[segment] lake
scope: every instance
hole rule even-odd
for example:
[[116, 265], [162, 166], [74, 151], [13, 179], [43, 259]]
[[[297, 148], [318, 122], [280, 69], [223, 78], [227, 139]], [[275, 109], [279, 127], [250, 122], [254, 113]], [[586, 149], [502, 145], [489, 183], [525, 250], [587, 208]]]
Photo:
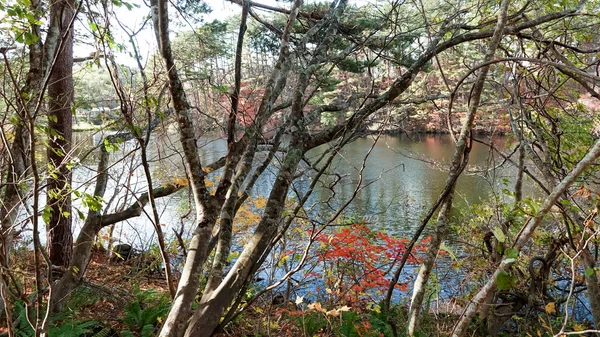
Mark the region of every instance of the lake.
[[[381, 136], [376, 143], [374, 137], [360, 138], [344, 147], [307, 202], [306, 207], [315, 216], [324, 221], [351, 197], [357, 187], [362, 168], [362, 184], [356, 197], [348, 206], [346, 214], [363, 218], [377, 228], [396, 235], [409, 237], [424, 215], [435, 201], [445, 185], [448, 167], [454, 150], [454, 143], [449, 135], [417, 135], [409, 136]], [[509, 165], [498, 169], [492, 169], [501, 163], [498, 155], [493, 155], [488, 147], [476, 142], [470, 154], [470, 163], [457, 185], [455, 203], [458, 209], [467, 204], [478, 204], [506, 186], [502, 182], [515, 176], [515, 168]], [[111, 169], [111, 178], [105, 199], [109, 204], [109, 210], [120, 209], [129, 205], [125, 200], [133, 194], [146, 191], [146, 182], [137, 156], [130, 156], [128, 160], [114, 163]], [[151, 165], [155, 182], [172, 181], [174, 176], [184, 177], [183, 161], [179, 153], [178, 135], [168, 133], [155, 137], [150, 150]], [[173, 196], [157, 200], [165, 234], [173, 235], [172, 229], [181, 227], [181, 215], [187, 211], [188, 194], [186, 189]], [[153, 240], [153, 228], [149, 220], [143, 215], [118, 225], [116, 233], [121, 236], [120, 241], [131, 243], [141, 248], [147, 247]], [[82, 160], [82, 165], [74, 171], [73, 187], [92, 194], [93, 187], [88, 182], [94, 177], [97, 160], [97, 152]], [[198, 142], [203, 164], [211, 163], [226, 154], [226, 140], [202, 137]], [[85, 153], [103, 139], [103, 135], [90, 132], [81, 132], [76, 134], [75, 140], [80, 154]], [[275, 164], [258, 181], [252, 192], [254, 197], [267, 196], [276, 173]], [[309, 171], [293, 185], [299, 193], [304, 193], [310, 184], [310, 177], [315, 175], [315, 171]], [[111, 155], [113, 161], [136, 149], [135, 140], [120, 145], [121, 149]], [[327, 148], [322, 147], [309, 152], [306, 156], [309, 162], [315, 162]], [[497, 148], [504, 149], [506, 141], [504, 137], [497, 137], [492, 141]], [[81, 221], [76, 219], [75, 232], [81, 227]], [[81, 203], [75, 199], [74, 205], [81, 208]], [[363, 161], [368, 153], [363, 170]], [[301, 167], [308, 168], [306, 162]], [[189, 225], [191, 220], [183, 221]]]

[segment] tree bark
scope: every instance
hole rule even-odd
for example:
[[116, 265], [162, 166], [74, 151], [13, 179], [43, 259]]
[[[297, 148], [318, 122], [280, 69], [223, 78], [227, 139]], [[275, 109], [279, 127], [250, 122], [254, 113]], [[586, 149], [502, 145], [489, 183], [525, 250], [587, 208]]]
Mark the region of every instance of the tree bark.
[[172, 55], [169, 34], [168, 2], [164, 0], [151, 0], [152, 19], [160, 52], [166, 66], [170, 92], [176, 114], [180, 138], [184, 154], [185, 163], [194, 200], [196, 211], [196, 227], [189, 246], [188, 253], [173, 303], [161, 331], [159, 336], [180, 336], [184, 333], [188, 320], [191, 316], [193, 303], [198, 291], [202, 267], [207, 258], [209, 244], [213, 228], [217, 219], [216, 213], [219, 207], [216, 199], [212, 199], [205, 183], [205, 177], [200, 160], [192, 121], [190, 115], [189, 104]]
[[[409, 314], [409, 318], [407, 330], [409, 336], [413, 336], [418, 329], [419, 321], [427, 283], [437, 257], [441, 244], [446, 236], [449, 228], [449, 215], [452, 204], [452, 200], [443, 202], [440, 211], [440, 215], [438, 216], [436, 229], [427, 251], [425, 257], [413, 286], [413, 293], [411, 299]], [[448, 195], [453, 194], [451, 190]]]
[[49, 258], [53, 265], [68, 267], [73, 251], [73, 240], [71, 224], [71, 172], [67, 165], [70, 157], [72, 138], [72, 117], [73, 83], [72, 71], [73, 63], [73, 29], [71, 22], [75, 13], [75, 2], [71, 0], [56, 0], [51, 3], [50, 14], [51, 25], [56, 26], [62, 39], [49, 80], [48, 89], [49, 108], [48, 117], [49, 128], [47, 156], [50, 167], [50, 175], [47, 182], [47, 204], [51, 212], [47, 230], [47, 247]]
[[296, 146], [290, 149], [281, 168], [269, 197], [263, 216], [252, 237], [246, 245], [240, 256], [226, 277], [214, 291], [205, 293], [202, 297], [199, 307], [190, 320], [189, 327], [185, 333], [185, 337], [209, 337], [218, 325], [223, 312], [235, 297], [255, 265], [277, 232], [287, 193], [297, 166], [302, 157], [304, 150], [300, 145]]
[[[555, 204], [573, 183], [578, 176], [580, 175], [600, 157], [600, 141], [597, 141], [587, 154], [577, 165], [559, 184], [555, 186], [542, 205], [534, 218], [527, 221], [520, 231], [518, 237], [512, 247], [520, 251], [528, 242], [537, 228], [542, 222]], [[452, 333], [453, 337], [464, 337], [470, 322], [477, 312], [479, 307], [489, 295], [490, 292], [495, 291], [497, 278], [500, 273], [505, 272], [515, 263], [514, 259], [508, 259], [504, 258], [498, 267], [488, 281], [473, 298], [454, 327]]]
[[[453, 195], [454, 186], [452, 186], [443, 203], [437, 223], [437, 227], [428, 250], [424, 261], [421, 267], [413, 289], [413, 294], [410, 307], [408, 331], [409, 336], [413, 336], [416, 330], [422, 305], [427, 282], [437, 256], [441, 244], [445, 238], [449, 229], [449, 215], [453, 202]], [[486, 77], [489, 70], [489, 66], [484, 66], [480, 70], [472, 89], [467, 117], [461, 128], [461, 132], [458, 138], [449, 174], [448, 181], [456, 181], [455, 177], [461, 174], [468, 161], [469, 148], [467, 144], [479, 105], [485, 82]], [[500, 7], [497, 24], [493, 35], [483, 61], [484, 63], [492, 60], [503, 35], [503, 30], [507, 20], [508, 12], [509, 0], [503, 0]]]

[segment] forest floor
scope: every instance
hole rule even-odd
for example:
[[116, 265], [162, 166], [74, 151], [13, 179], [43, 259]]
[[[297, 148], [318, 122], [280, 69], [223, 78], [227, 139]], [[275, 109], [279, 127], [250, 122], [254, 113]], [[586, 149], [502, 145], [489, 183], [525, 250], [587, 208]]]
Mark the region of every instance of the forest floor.
[[[95, 321], [113, 331], [124, 331], [130, 328], [123, 322], [127, 315], [126, 307], [137, 300], [140, 294], [150, 291], [158, 297], [168, 297], [168, 288], [166, 279], [163, 275], [153, 272], [154, 266], [146, 263], [140, 259], [134, 259], [119, 262], [111, 261], [104, 250], [93, 250], [82, 286], [77, 290], [82, 292], [82, 296], [73, 296], [72, 303], [67, 304], [67, 311], [71, 313], [66, 319], [82, 322]], [[33, 294], [35, 271], [33, 252], [29, 251], [22, 251], [18, 256], [13, 273], [18, 283], [22, 285], [23, 294]], [[0, 335], [7, 332], [5, 316], [0, 317]], [[14, 321], [19, 321], [18, 312], [13, 312]], [[42, 270], [43, 280], [47, 280], [46, 270]], [[23, 336], [27, 336], [26, 332]]]
[[[94, 250], [83, 283], [72, 295], [61, 316], [51, 321], [51, 330], [48, 336], [75, 337], [149, 337], [157, 333], [169, 308], [170, 298], [165, 277], [156, 271], [155, 260], [148, 261], [137, 257], [127, 261], [116, 262], [110, 260], [105, 250]], [[276, 296], [264, 296], [226, 327], [226, 331], [215, 336], [222, 337], [278, 336], [283, 337], [377, 337], [393, 336], [380, 307], [374, 303], [346, 303], [352, 306], [329, 303], [302, 303], [278, 300]], [[32, 251], [23, 251], [16, 255], [14, 275], [22, 287], [23, 294], [33, 294], [35, 269]], [[450, 332], [456, 317], [441, 315], [429, 315], [421, 327], [427, 332], [422, 336], [444, 336]], [[18, 300], [13, 311], [13, 320], [16, 324], [16, 336], [23, 337], [32, 336], [33, 332], [24, 316], [24, 309], [19, 310]], [[401, 306], [396, 309], [394, 314], [400, 331], [406, 321], [406, 308]], [[7, 334], [5, 316], [0, 317], [0, 337]], [[481, 336], [476, 333], [472, 336]]]

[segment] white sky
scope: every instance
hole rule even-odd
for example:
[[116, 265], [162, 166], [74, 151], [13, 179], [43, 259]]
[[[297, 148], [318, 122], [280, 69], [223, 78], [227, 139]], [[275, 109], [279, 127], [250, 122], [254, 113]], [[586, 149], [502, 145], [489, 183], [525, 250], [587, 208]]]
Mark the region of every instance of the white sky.
[[[124, 5], [119, 8], [115, 8], [116, 16], [123, 25], [133, 30], [137, 30], [141, 26], [149, 12], [149, 8], [144, 4], [142, 0], [129, 0], [129, 3], [139, 5], [129, 10]], [[206, 2], [212, 10], [212, 12], [203, 16], [205, 22], [210, 22], [216, 19], [221, 20], [225, 20], [231, 16], [242, 13], [240, 6], [224, 0], [206, 0]], [[152, 55], [157, 49], [154, 33], [150, 22], [148, 22], [144, 30], [137, 35], [137, 43], [140, 53], [145, 61]], [[169, 7], [170, 15], [173, 19], [170, 25], [172, 33], [178, 30], [190, 30], [193, 29], [178, 16], [175, 20], [175, 9], [171, 6]], [[126, 47], [126, 52], [132, 52], [131, 46], [128, 41], [128, 37], [115, 22], [112, 27], [116, 42], [123, 43]], [[136, 66], [134, 58], [127, 53], [116, 53], [117, 61], [128, 66]], [[86, 56], [93, 52], [92, 47], [85, 45], [77, 45], [74, 50], [75, 56], [80, 57]], [[289, 3], [277, 3], [273, 0], [262, 0], [259, 2], [274, 6], [289, 7]], [[86, 19], [82, 17], [84, 23]]]

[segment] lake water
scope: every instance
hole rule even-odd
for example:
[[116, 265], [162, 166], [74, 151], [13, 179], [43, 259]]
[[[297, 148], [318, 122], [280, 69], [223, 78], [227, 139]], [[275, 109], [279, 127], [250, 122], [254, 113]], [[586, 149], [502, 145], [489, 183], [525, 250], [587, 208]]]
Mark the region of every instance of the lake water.
[[[411, 236], [415, 227], [438, 197], [446, 182], [448, 168], [454, 149], [454, 143], [449, 135], [415, 135], [411, 136], [382, 136], [377, 141], [372, 137], [361, 138], [345, 146], [341, 151], [305, 205], [317, 219], [324, 221], [353, 195], [362, 173], [362, 181], [360, 190], [347, 209], [346, 214], [364, 218], [376, 228], [404, 237]], [[507, 166], [493, 170], [500, 162], [487, 146], [475, 142], [471, 152], [469, 165], [457, 184], [456, 203], [457, 209], [467, 204], [477, 204], [505, 186], [502, 181], [514, 177], [515, 167]], [[128, 206], [132, 194], [146, 191], [146, 184], [138, 157], [134, 155], [126, 160], [114, 163], [111, 169], [111, 180], [105, 197], [110, 211]], [[155, 181], [162, 182], [171, 181], [174, 176], [183, 177], [184, 171], [176, 134], [166, 134], [155, 138], [151, 150], [152, 170]], [[188, 194], [186, 189], [173, 196], [157, 200], [165, 234], [172, 235], [172, 228], [180, 228], [182, 215], [187, 210]], [[117, 233], [124, 236], [121, 240], [145, 248], [153, 241], [153, 229], [150, 221], [143, 215], [117, 225]], [[92, 153], [74, 173], [74, 188], [92, 193], [93, 187], [89, 183], [95, 174], [98, 153]], [[199, 142], [203, 164], [210, 163], [226, 154], [226, 141], [221, 139], [201, 138]], [[276, 164], [260, 178], [253, 190], [254, 196], [267, 196], [276, 173]], [[99, 134], [83, 132], [76, 135], [80, 153], [84, 153], [104, 137]], [[307, 174], [300, 178], [293, 187], [300, 193], [305, 193], [315, 172], [307, 170]], [[129, 141], [110, 157], [114, 161], [136, 149], [135, 141]], [[323, 147], [309, 152], [306, 157], [310, 163], [316, 161], [327, 148]], [[496, 138], [491, 141], [500, 149], [505, 149], [505, 138]], [[77, 219], [75, 227], [77, 232], [82, 222]], [[76, 200], [74, 205], [81, 208], [81, 203]]]
[[[305, 206], [313, 220], [323, 223], [353, 196], [359, 182], [360, 190], [345, 211], [345, 215], [364, 219], [372, 228], [400, 238], [410, 238], [444, 187], [447, 179], [447, 170], [456, 145], [448, 135], [415, 135], [411, 136], [382, 136], [377, 141], [372, 137], [358, 139], [343, 148], [317, 186]], [[495, 197], [505, 188], [511, 189], [516, 172], [515, 166], [505, 163], [485, 145], [475, 142], [471, 151], [469, 165], [457, 182], [454, 213], [464, 210], [466, 205], [474, 205]], [[108, 213], [131, 205], [131, 196], [145, 192], [147, 187], [134, 140], [120, 146], [120, 150], [110, 155], [113, 165], [110, 170], [111, 179], [105, 198]], [[155, 183], [167, 183], [177, 177], [184, 177], [183, 160], [180, 153], [177, 134], [163, 134], [154, 138], [150, 149], [151, 167]], [[186, 189], [174, 195], [157, 200], [163, 230], [168, 238], [173, 238], [173, 230], [184, 224], [186, 229], [184, 236], [191, 234], [193, 219], [180, 217], [189, 210], [190, 196]], [[154, 228], [145, 214], [116, 225], [115, 235], [118, 241], [129, 243], [144, 250], [155, 242]], [[470, 284], [461, 272], [450, 267], [446, 259], [438, 262], [438, 277], [434, 278], [437, 298], [448, 298], [468, 291]], [[74, 171], [74, 188], [91, 193], [99, 153], [95, 152], [82, 160], [82, 165]], [[213, 162], [226, 154], [226, 140], [202, 137], [198, 142], [203, 165]], [[253, 197], [268, 196], [277, 171], [277, 163], [274, 163], [257, 182], [252, 192]], [[80, 154], [87, 151], [103, 139], [103, 135], [85, 132], [76, 134]], [[301, 167], [306, 173], [294, 183], [294, 189], [301, 195], [307, 190], [315, 173], [303, 162]], [[269, 268], [268, 259], [266, 265], [258, 274], [263, 286], [283, 275], [282, 269]], [[316, 289], [323, 288], [322, 280], [314, 279], [303, 284], [294, 293], [309, 296]], [[326, 146], [310, 151], [306, 156], [308, 162], [315, 162], [327, 150]], [[410, 285], [416, 271], [416, 265], [407, 265], [402, 279]], [[497, 149], [506, 149], [506, 138], [498, 137], [493, 139], [480, 138], [485, 142], [492, 142]], [[572, 313], [580, 319], [589, 318], [585, 308], [586, 299], [579, 299], [584, 304]], [[447, 244], [460, 257], [462, 244], [451, 239]], [[394, 300], [408, 299], [406, 292], [395, 292]], [[526, 195], [537, 194], [527, 182], [524, 187]], [[75, 234], [82, 224], [78, 218], [75, 222]], [[114, 162], [128, 153], [132, 154], [125, 160]], [[83, 210], [80, 200], [75, 200], [73, 204]]]

